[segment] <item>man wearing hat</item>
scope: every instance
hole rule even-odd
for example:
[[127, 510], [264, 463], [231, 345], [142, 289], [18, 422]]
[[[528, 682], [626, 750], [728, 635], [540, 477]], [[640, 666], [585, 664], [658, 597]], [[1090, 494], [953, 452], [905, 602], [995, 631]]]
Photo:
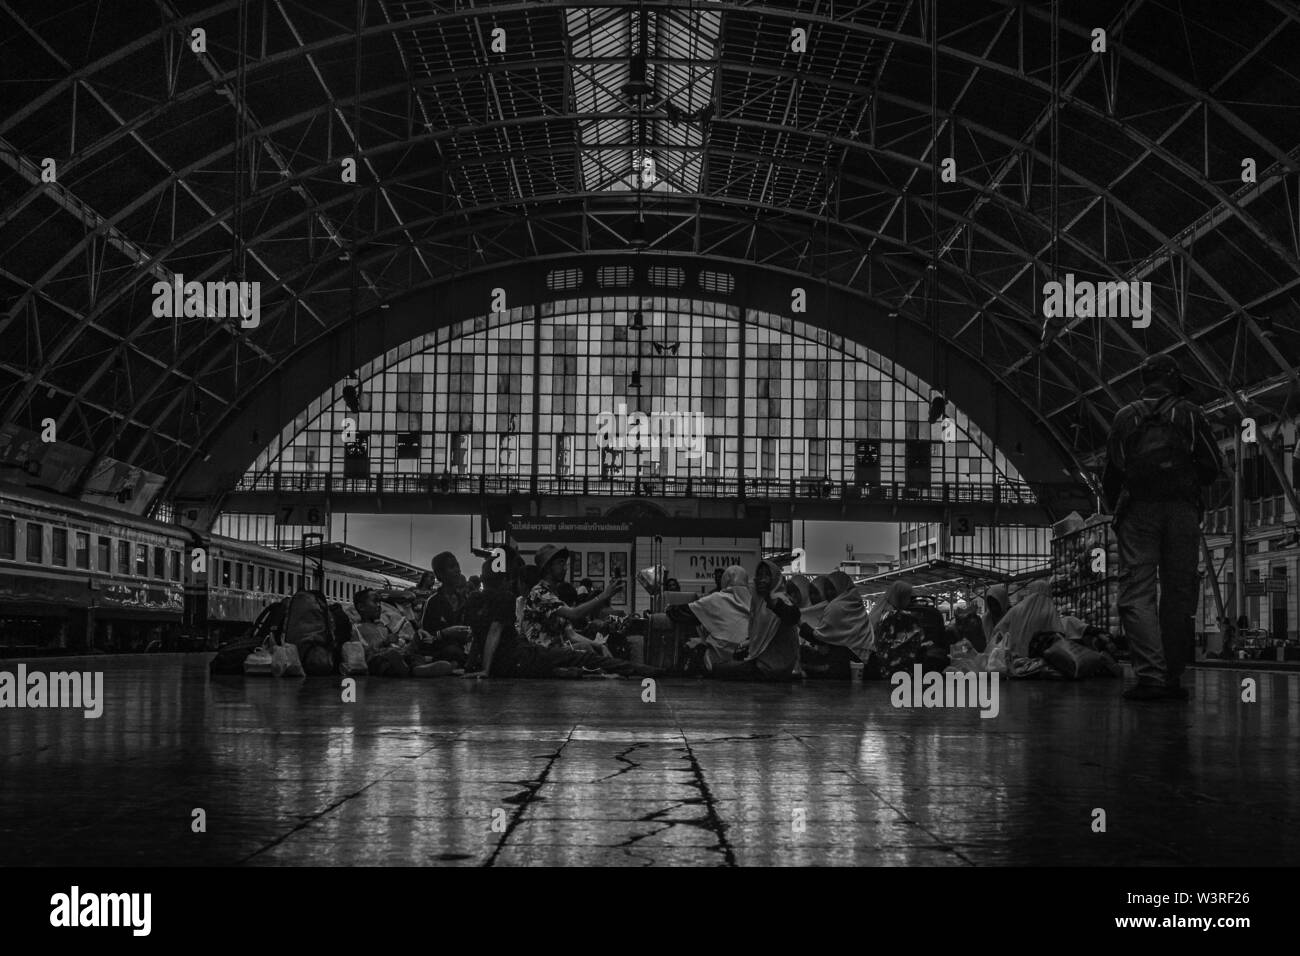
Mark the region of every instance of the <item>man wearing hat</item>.
[[523, 637], [531, 643], [545, 647], [578, 641], [571, 622], [588, 617], [611, 600], [623, 588], [623, 579], [615, 578], [594, 597], [574, 606], [567, 605], [558, 594], [558, 587], [563, 581], [570, 562], [571, 551], [551, 543], [540, 548], [534, 557], [534, 563], [540, 571], [540, 579], [527, 595], [523, 613]]
[[1181, 685], [1181, 676], [1192, 651], [1199, 582], [1197, 569], [1201, 518], [1204, 508], [1203, 489], [1223, 473], [1223, 459], [1207, 421], [1197, 405], [1180, 397], [1183, 382], [1173, 357], [1164, 354], [1148, 357], [1140, 367], [1142, 385], [1141, 398], [1119, 410], [1111, 427], [1102, 486], [1119, 545], [1119, 613], [1129, 644], [1138, 684], [1123, 693], [1126, 700], [1186, 700], [1190, 694]]

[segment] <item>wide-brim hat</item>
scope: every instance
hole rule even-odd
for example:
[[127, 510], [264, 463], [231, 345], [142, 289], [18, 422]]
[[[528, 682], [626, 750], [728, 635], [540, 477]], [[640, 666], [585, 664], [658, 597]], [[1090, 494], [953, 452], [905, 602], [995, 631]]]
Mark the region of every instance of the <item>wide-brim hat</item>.
[[571, 557], [572, 552], [568, 549], [560, 545], [548, 544], [540, 548], [536, 553], [534, 559], [534, 564], [540, 569], [544, 569], [554, 560], [560, 557], [567, 559]]

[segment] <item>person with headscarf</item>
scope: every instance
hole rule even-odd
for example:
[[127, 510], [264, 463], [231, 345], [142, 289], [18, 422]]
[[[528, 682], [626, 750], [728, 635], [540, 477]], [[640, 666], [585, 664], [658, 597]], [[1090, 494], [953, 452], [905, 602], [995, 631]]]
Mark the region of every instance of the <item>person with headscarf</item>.
[[746, 658], [742, 661], [727, 661], [706, 665], [711, 676], [719, 679], [781, 681], [793, 679], [799, 668], [799, 635], [800, 611], [798, 605], [785, 590], [782, 572], [774, 562], [761, 561], [756, 569], [753, 580], [753, 593], [748, 624]]
[[984, 635], [986, 640], [992, 637], [995, 628], [1009, 610], [1008, 588], [1004, 585], [998, 584], [989, 588], [985, 595], [985, 610], [981, 617]]
[[1065, 633], [1065, 625], [1051, 598], [1049, 583], [1045, 580], [1036, 582], [1028, 587], [1020, 601], [1008, 611], [994, 627], [992, 640], [1006, 633], [1008, 642], [1008, 654], [1011, 659], [1030, 656], [1029, 651], [1031, 640], [1040, 633]]
[[887, 618], [909, 606], [913, 598], [913, 589], [911, 583], [901, 580], [897, 580], [890, 584], [883, 598], [874, 604], [868, 615], [870, 635], [867, 650], [874, 649], [877, 638]]
[[666, 614], [675, 623], [685, 625], [698, 625], [705, 630], [703, 653], [707, 662], [704, 666], [734, 660], [735, 653], [748, 639], [749, 618], [753, 601], [747, 573], [741, 565], [732, 565], [724, 570], [719, 582], [720, 590], [702, 596], [686, 604], [666, 606]]
[[806, 677], [847, 680], [851, 675], [851, 662], [855, 659], [866, 662], [871, 633], [868, 612], [860, 592], [846, 574], [838, 571], [826, 577], [822, 589], [835, 595], [832, 599], [803, 610], [800, 635], [809, 646], [803, 665]]

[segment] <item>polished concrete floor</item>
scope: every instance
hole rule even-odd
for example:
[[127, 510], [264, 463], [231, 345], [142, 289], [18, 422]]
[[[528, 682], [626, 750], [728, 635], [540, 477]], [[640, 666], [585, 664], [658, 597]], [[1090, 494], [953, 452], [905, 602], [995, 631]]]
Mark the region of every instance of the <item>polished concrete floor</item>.
[[[105, 709], [99, 720], [59, 710], [0, 709], [0, 864], [768, 865], [1269, 865], [1300, 864], [1300, 674], [1197, 670], [1192, 704], [1125, 704], [1119, 681], [1002, 684], [999, 717], [983, 720], [975, 710], [894, 709], [884, 684], [723, 685], [694, 680], [662, 680], [651, 704], [636, 681], [494, 681], [361, 679], [356, 703], [342, 703], [338, 680], [209, 679], [204, 654], [46, 660], [35, 668], [104, 670]], [[1258, 703], [1240, 702], [1244, 677], [1258, 679]], [[194, 833], [194, 810], [203, 809], [207, 832]], [[1093, 832], [1096, 809], [1105, 810], [1105, 832]]]

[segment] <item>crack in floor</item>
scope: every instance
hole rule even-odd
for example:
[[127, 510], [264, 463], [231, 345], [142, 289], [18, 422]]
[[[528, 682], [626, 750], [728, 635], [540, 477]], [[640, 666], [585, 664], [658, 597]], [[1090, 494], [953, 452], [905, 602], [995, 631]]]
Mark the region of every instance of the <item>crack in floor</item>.
[[628, 765], [615, 772], [604, 777], [598, 778], [595, 782], [602, 782], [619, 776], [632, 770], [637, 769], [642, 765], [627, 759], [627, 755], [648, 745], [644, 742], [640, 743], [635, 743], [624, 750], [614, 755], [615, 759]]
[[717, 846], [708, 848], [715, 852], [720, 852], [723, 856], [725, 866], [733, 867], [737, 866], [734, 851], [727, 837], [728, 824], [718, 815], [716, 803], [705, 779], [702, 768], [689, 741], [683, 732], [684, 748], [696, 779], [688, 784], [700, 790], [706, 813], [702, 826], [714, 833], [718, 841]]
[[527, 789], [523, 792], [503, 801], [516, 804], [517, 808], [507, 825], [497, 845], [483, 864], [484, 867], [493, 867], [497, 858], [506, 845], [510, 836], [519, 824], [528, 807], [538, 798], [537, 793], [545, 783], [550, 771], [561, 756], [565, 748], [569, 744], [580, 725], [575, 724], [559, 747], [550, 755], [547, 763], [535, 780], [522, 782]]

